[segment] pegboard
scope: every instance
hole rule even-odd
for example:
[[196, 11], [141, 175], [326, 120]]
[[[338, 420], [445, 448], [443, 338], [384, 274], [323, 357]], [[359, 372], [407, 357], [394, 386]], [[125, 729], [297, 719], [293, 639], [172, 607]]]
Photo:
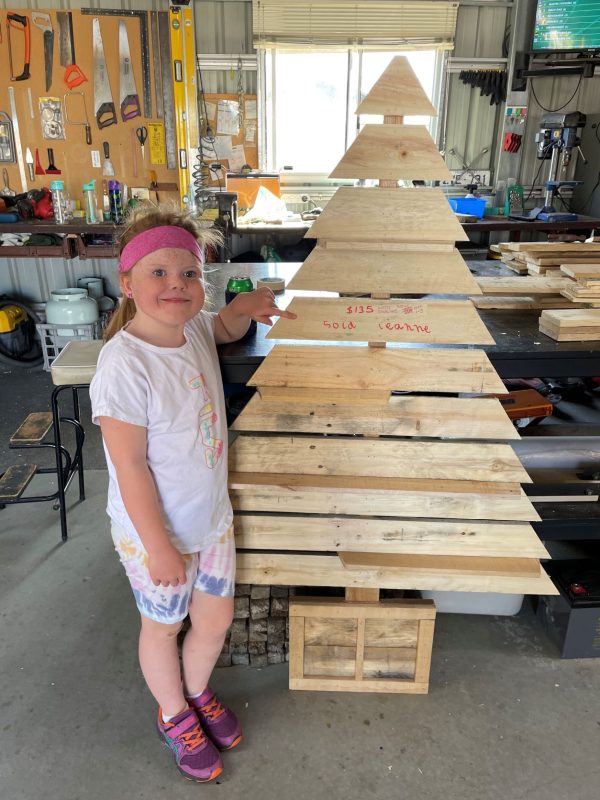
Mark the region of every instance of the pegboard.
[[[98, 206], [102, 209], [102, 181], [111, 179], [102, 175], [103, 142], [108, 141], [116, 179], [130, 187], [150, 187], [150, 170], [155, 171], [157, 183], [177, 183], [177, 170], [150, 163], [150, 140], [146, 142], [144, 163], [135, 131], [137, 127], [165, 121], [155, 116], [148, 118], [143, 117], [140, 29], [138, 17], [99, 16], [108, 75], [118, 123], [100, 130], [95, 119], [94, 106], [92, 35], [92, 16], [72, 10], [75, 61], [88, 80], [75, 88], [72, 92], [84, 92], [93, 145], [87, 146], [84, 126], [65, 123], [64, 96], [69, 90], [63, 81], [65, 70], [59, 60], [59, 33], [56, 9], [38, 9], [50, 16], [54, 37], [52, 83], [47, 92], [45, 86], [43, 31], [31, 24], [32, 11], [21, 9], [2, 11], [0, 17], [2, 40], [0, 47], [0, 71], [5, 77], [0, 86], [0, 110], [10, 113], [8, 87], [13, 86], [23, 154], [28, 146], [34, 156], [37, 147], [43, 169], [48, 166], [48, 146], [54, 150], [54, 162], [62, 175], [35, 175], [31, 182], [26, 168], [27, 189], [48, 187], [53, 179], [63, 180], [72, 198], [83, 202], [82, 185], [95, 178]], [[10, 81], [6, 26], [7, 15], [13, 13], [28, 17], [31, 42], [30, 79], [22, 81]], [[140, 101], [141, 115], [125, 122], [120, 119], [119, 97], [118, 28], [121, 20], [125, 21], [137, 91]], [[39, 108], [39, 97], [58, 97], [62, 106], [65, 139], [44, 139]], [[21, 72], [24, 61], [24, 34], [11, 28], [12, 61], [16, 75]], [[69, 119], [83, 122], [83, 103], [78, 94], [68, 100]], [[23, 191], [18, 164], [6, 163], [11, 187], [18, 192]], [[152, 113], [156, 114], [156, 92], [151, 69]], [[100, 166], [92, 166], [92, 151], [100, 151]], [[152, 40], [148, 15], [150, 64], [157, 55], [152, 52]], [[31, 107], [29, 100], [27, 89], [31, 89]], [[133, 167], [137, 160], [137, 177]]]

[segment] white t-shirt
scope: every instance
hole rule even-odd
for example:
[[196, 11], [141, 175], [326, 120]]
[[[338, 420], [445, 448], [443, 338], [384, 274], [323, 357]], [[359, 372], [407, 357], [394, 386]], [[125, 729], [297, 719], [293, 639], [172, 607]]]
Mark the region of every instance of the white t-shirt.
[[[214, 315], [203, 311], [185, 325], [185, 345], [174, 348], [158, 347], [145, 342], [122, 330], [102, 348], [96, 372], [90, 387], [93, 421], [98, 425], [98, 418], [104, 416], [147, 428], [147, 461], [156, 484], [164, 520], [175, 546], [183, 553], [199, 552], [218, 538], [231, 526], [233, 514], [227, 491], [227, 427], [222, 385], [214, 334]], [[126, 529], [137, 542], [139, 537], [123, 503], [114, 466], [105, 445], [109, 477], [109, 486], [107, 511], [111, 519]]]

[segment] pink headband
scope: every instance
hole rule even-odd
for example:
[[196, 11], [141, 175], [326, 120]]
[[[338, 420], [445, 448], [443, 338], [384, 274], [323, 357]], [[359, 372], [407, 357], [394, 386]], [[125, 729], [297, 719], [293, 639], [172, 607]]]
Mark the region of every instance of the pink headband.
[[202, 251], [195, 236], [180, 226], [160, 226], [142, 232], [133, 237], [125, 246], [120, 254], [119, 272], [127, 272], [142, 258], [148, 254], [162, 248], [174, 248], [187, 250], [203, 262]]

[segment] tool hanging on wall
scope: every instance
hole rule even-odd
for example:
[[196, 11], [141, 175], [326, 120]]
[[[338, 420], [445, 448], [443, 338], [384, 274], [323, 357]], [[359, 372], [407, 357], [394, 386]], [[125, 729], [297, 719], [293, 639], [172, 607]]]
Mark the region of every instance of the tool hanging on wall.
[[61, 66], [65, 66], [65, 72], [63, 78], [65, 84], [70, 91], [88, 80], [75, 61], [75, 55], [74, 38], [71, 12], [57, 12], [57, 22], [59, 30], [59, 58]]
[[[12, 13], [7, 15], [6, 21], [7, 39], [9, 59], [10, 77], [10, 81], [22, 81], [30, 78], [30, 30], [29, 21], [26, 16]], [[24, 37], [24, 64], [22, 72], [16, 76], [14, 69], [12, 54], [11, 29], [23, 33]]]
[[507, 152], [516, 153], [520, 149], [522, 142], [522, 135], [510, 132], [506, 132], [504, 137], [503, 146], [503, 151]]
[[22, 191], [25, 192], [28, 190], [20, 134], [19, 125], [15, 100], [15, 91], [13, 87], [9, 85], [8, 89], [10, 112], [12, 120], [16, 157], [19, 169], [19, 174], [21, 181]]
[[177, 169], [177, 146], [175, 128], [175, 110], [171, 64], [170, 24], [169, 19], [169, 12], [158, 12], [158, 21], [163, 98], [166, 144], [167, 169]]
[[45, 171], [41, 163], [39, 156], [39, 151], [37, 147], [35, 150], [35, 175], [44, 175]]
[[139, 20], [140, 30], [141, 70], [143, 95], [144, 117], [148, 118], [152, 118], [152, 106], [150, 72], [151, 70], [149, 54], [148, 29], [147, 11], [139, 11], [119, 9], [81, 8], [79, 12], [83, 15], [91, 15], [95, 17], [106, 16], [129, 17], [134, 17]]
[[57, 168], [54, 162], [54, 154], [52, 148], [47, 148], [48, 158], [49, 164], [45, 171], [47, 175], [48, 174], [62, 174], [61, 170]]
[[110, 159], [110, 149], [108, 141], [104, 141], [103, 146], [104, 158], [102, 168], [102, 175], [106, 177], [114, 176], [115, 172], [112, 163]]
[[98, 18], [94, 18], [92, 22], [93, 40], [93, 69], [94, 91], [94, 108], [95, 116], [99, 130], [117, 123], [117, 119], [109, 82], [100, 27], [100, 22]]
[[169, 13], [173, 90], [178, 153], [179, 191], [182, 204], [186, 205], [190, 200], [189, 195], [191, 171], [188, 156], [192, 147], [196, 149], [199, 142], [199, 123], [196, 90], [196, 67], [195, 46], [192, 8], [171, 6]]
[[145, 162], [145, 143], [147, 139], [148, 134], [147, 127], [143, 126], [136, 128], [136, 136], [141, 148], [142, 164], [146, 163]]
[[9, 116], [6, 112], [0, 111], [0, 162], [15, 162], [16, 158], [13, 128], [11, 120]]
[[31, 18], [31, 23], [43, 32], [44, 54], [45, 76], [45, 91], [48, 92], [52, 83], [53, 60], [54, 44], [54, 32], [49, 14], [33, 11]]
[[9, 182], [9, 178], [7, 169], [3, 168], [2, 172], [4, 185], [3, 189], [0, 191], [0, 195], [8, 197], [16, 196], [16, 192], [10, 187]]
[[152, 49], [153, 60], [152, 58], [154, 73], [154, 90], [156, 106], [156, 116], [161, 119], [164, 115], [162, 82], [158, 22], [158, 12], [150, 11], [151, 23]]
[[506, 100], [507, 92], [507, 74], [505, 70], [495, 69], [485, 69], [481, 70], [461, 70], [459, 74], [459, 79], [464, 83], [474, 88], [480, 88], [480, 96], [490, 96], [490, 105], [499, 105]]
[[[64, 94], [65, 120], [67, 124], [79, 126], [79, 125], [83, 125], [85, 129], [86, 144], [91, 146], [92, 142], [91, 128], [88, 117], [85, 96], [85, 92], [73, 92]], [[68, 109], [68, 98], [71, 98], [75, 96], [81, 97], [83, 104], [83, 113], [84, 121], [81, 121], [69, 118]]]
[[35, 181], [33, 156], [29, 147], [26, 150], [25, 160], [29, 175], [29, 179], [31, 182]]
[[126, 121], [141, 115], [141, 111], [130, 54], [126, 25], [124, 21], [119, 21], [119, 65], [120, 111], [122, 120]]
[[62, 108], [60, 98], [56, 97], [39, 97], [39, 108], [43, 139], [64, 139], [65, 137]]

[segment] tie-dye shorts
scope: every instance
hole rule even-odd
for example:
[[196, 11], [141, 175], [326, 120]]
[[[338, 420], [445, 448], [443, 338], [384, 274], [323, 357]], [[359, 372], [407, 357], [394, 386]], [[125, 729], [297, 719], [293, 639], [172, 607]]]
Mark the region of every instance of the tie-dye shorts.
[[112, 521], [111, 532], [115, 547], [130, 582], [138, 609], [142, 615], [159, 622], [169, 624], [179, 622], [186, 617], [193, 589], [197, 589], [207, 594], [220, 597], [229, 597], [234, 595], [235, 587], [235, 540], [232, 526], [214, 543], [201, 552], [190, 554], [183, 554], [187, 579], [185, 585], [171, 586], [157, 586], [152, 582], [148, 569], [148, 554], [138, 541], [132, 538], [126, 529]]

